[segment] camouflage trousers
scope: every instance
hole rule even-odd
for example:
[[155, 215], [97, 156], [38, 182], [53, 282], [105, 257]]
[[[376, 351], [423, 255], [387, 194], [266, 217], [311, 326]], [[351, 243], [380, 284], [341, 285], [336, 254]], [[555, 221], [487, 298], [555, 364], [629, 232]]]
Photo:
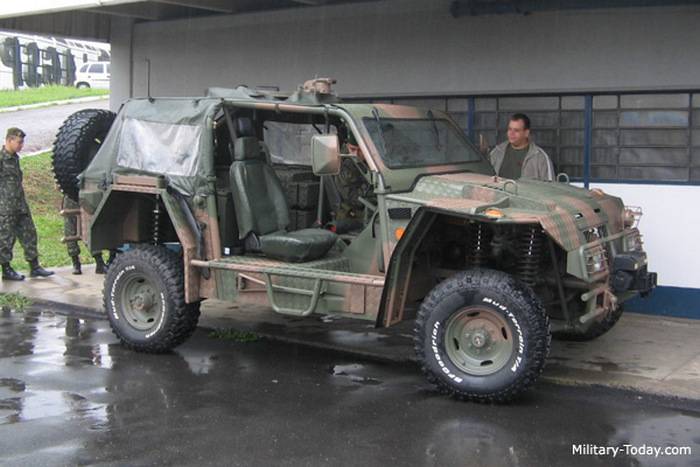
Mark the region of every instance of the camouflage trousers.
[[[64, 217], [64, 236], [68, 237], [77, 235], [77, 219], [73, 216], [68, 217]], [[67, 241], [66, 244], [68, 255], [71, 257], [79, 256], [80, 252], [80, 249], [77, 241], [73, 240], [74, 241]], [[62, 209], [76, 209], [79, 207], [78, 203], [67, 196], [64, 195]]]
[[28, 262], [32, 262], [38, 258], [37, 243], [37, 234], [30, 212], [22, 213], [18, 213], [6, 215], [0, 215], [0, 264], [4, 264], [9, 263], [12, 259], [14, 242], [18, 239], [24, 251], [24, 257]]

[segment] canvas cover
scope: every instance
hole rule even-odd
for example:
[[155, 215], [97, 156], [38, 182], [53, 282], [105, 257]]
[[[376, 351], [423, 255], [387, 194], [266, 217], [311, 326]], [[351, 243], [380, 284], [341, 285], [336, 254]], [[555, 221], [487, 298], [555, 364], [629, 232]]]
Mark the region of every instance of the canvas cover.
[[81, 175], [81, 179], [95, 182], [105, 186], [111, 183], [114, 174], [164, 175], [170, 186], [184, 195], [207, 194], [210, 189], [208, 180], [213, 174], [212, 156], [213, 152], [213, 119], [223, 103], [221, 98], [206, 97], [187, 99], [132, 99], [124, 104], [106, 138], [93, 160]]
[[[278, 93], [250, 89], [243, 86], [234, 89], [214, 88], [208, 89], [205, 97], [183, 98], [142, 98], [129, 100], [121, 108], [105, 140], [92, 161], [80, 176], [81, 180], [95, 182], [102, 187], [111, 184], [114, 174], [164, 175], [167, 179], [169, 186], [187, 197], [196, 194], [210, 194], [209, 177], [213, 177], [213, 120], [225, 101], [235, 105], [236, 101], [249, 100], [319, 105], [326, 100], [330, 102], [337, 101], [335, 96], [308, 95], [300, 90], [288, 97]], [[286, 135], [288, 140], [294, 140], [294, 135]]]

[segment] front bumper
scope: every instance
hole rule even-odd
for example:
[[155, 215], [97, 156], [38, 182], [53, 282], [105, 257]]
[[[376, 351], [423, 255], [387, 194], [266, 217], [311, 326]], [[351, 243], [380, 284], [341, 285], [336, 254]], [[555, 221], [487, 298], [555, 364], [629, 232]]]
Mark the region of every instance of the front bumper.
[[581, 300], [586, 302], [586, 312], [579, 319], [582, 324], [595, 318], [599, 318], [617, 308], [619, 304], [638, 294], [646, 297], [657, 284], [657, 273], [648, 271], [646, 254], [642, 248], [641, 236], [636, 228], [628, 228], [618, 233], [600, 238], [583, 245], [576, 250], [569, 252], [567, 258], [567, 272], [589, 284], [590, 289], [581, 295]]
[[[568, 252], [567, 259], [567, 273], [585, 281], [593, 286], [602, 282], [606, 282], [609, 276], [613, 276], [619, 270], [635, 272], [635, 277], [640, 270], [646, 270], [647, 259], [642, 247], [641, 236], [637, 228], [629, 228], [612, 235], [603, 236], [581, 246], [575, 250]], [[638, 287], [634, 290], [641, 290], [645, 287]]]

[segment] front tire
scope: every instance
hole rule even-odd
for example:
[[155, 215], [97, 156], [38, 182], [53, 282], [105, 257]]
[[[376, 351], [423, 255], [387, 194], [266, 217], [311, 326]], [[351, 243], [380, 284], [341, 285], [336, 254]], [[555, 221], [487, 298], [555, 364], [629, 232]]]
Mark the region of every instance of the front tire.
[[130, 349], [142, 352], [157, 353], [166, 352], [184, 342], [195, 331], [199, 315], [199, 303], [186, 304], [184, 297], [184, 278], [182, 260], [178, 255], [164, 247], [148, 245], [136, 247], [118, 255], [107, 271], [103, 295], [105, 308], [113, 331], [123, 344]]
[[415, 348], [418, 359], [427, 378], [443, 392], [465, 399], [488, 402], [507, 402], [528, 389], [541, 374], [549, 351], [551, 339], [549, 320], [539, 299], [527, 285], [502, 272], [484, 269], [473, 269], [455, 275], [440, 284], [430, 292], [419, 309], [415, 329]]

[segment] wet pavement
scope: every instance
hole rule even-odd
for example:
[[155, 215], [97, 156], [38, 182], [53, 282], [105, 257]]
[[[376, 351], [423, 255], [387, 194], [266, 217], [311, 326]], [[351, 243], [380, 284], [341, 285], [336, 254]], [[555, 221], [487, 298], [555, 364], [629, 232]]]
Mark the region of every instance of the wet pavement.
[[[700, 404], [598, 388], [572, 388], [541, 383], [516, 404], [497, 406], [460, 402], [435, 393], [412, 364], [383, 364], [333, 352], [266, 340], [243, 342], [213, 338], [201, 327], [187, 343], [168, 355], [145, 355], [127, 351], [118, 344], [106, 321], [64, 316], [38, 306], [23, 313], [0, 311], [0, 464], [5, 465], [367, 465], [416, 465], [439, 466], [464, 465], [586, 465], [700, 465]], [[642, 455], [572, 456], [572, 443], [603, 446], [691, 446], [692, 455], [660, 458]]]
[[4, 135], [7, 128], [15, 126], [24, 130], [27, 135], [22, 153], [27, 154], [50, 148], [53, 144], [57, 132], [60, 126], [67, 117], [73, 113], [86, 108], [92, 108], [109, 109], [109, 98], [95, 101], [61, 105], [57, 105], [32, 109], [0, 113], [0, 132]]

